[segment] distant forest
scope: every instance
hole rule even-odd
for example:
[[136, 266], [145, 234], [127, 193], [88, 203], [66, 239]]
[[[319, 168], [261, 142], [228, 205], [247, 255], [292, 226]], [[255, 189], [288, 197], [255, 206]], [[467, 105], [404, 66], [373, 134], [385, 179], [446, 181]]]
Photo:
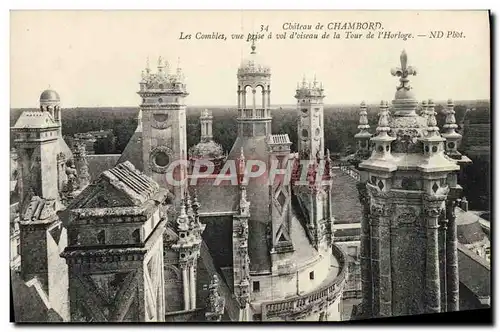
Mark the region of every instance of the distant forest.
[[[80, 108], [62, 109], [63, 136], [70, 137], [77, 133], [102, 130], [112, 130], [115, 135], [107, 140], [99, 140], [95, 145], [95, 154], [103, 154], [122, 153], [137, 126], [138, 107], [98, 108]], [[325, 146], [333, 153], [341, 156], [350, 154], [355, 151], [355, 144], [354, 136], [358, 131], [357, 127], [359, 119], [359, 105], [324, 105], [324, 128]], [[209, 107], [214, 116], [213, 129], [214, 140], [221, 144], [225, 151], [229, 152], [237, 136], [236, 115], [236, 109], [227, 107]], [[292, 143], [292, 150], [296, 150], [297, 134], [296, 109], [292, 106], [284, 106], [273, 110], [272, 133], [288, 133]], [[455, 101], [456, 120], [460, 126], [467, 108], [475, 108], [475, 112], [470, 112], [466, 119], [476, 123], [490, 123], [489, 101]], [[187, 142], [189, 147], [198, 143], [200, 139], [199, 115], [205, 107], [187, 107]], [[371, 127], [370, 132], [374, 133], [377, 126], [378, 105], [368, 105], [367, 109], [369, 122]], [[439, 102], [436, 106], [438, 124], [441, 129], [445, 119], [444, 111], [445, 102]], [[13, 126], [23, 109], [11, 109], [11, 126]], [[485, 168], [489, 170], [489, 160], [487, 165], [478, 165], [479, 169], [475, 170], [474, 167], [468, 167], [468, 172], [484, 172]], [[489, 171], [485, 179], [489, 187]], [[474, 183], [473, 187], [477, 188], [478, 183]], [[485, 188], [484, 184], [478, 188]], [[484, 190], [481, 195], [485, 195]], [[487, 194], [489, 198], [489, 189]]]

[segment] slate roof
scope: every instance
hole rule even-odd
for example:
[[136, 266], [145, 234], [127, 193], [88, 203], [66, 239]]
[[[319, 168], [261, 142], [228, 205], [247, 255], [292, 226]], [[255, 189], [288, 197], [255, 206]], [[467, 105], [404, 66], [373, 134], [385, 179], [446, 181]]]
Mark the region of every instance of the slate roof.
[[137, 129], [132, 136], [124, 150], [116, 163], [121, 163], [127, 161], [131, 162], [139, 171], [144, 171], [142, 147], [142, 124], [139, 124]]
[[57, 124], [52, 117], [48, 112], [42, 112], [37, 110], [35, 111], [29, 110], [25, 110], [20, 116], [15, 123], [14, 128], [18, 129], [25, 128], [35, 128], [40, 129], [49, 128], [53, 128], [57, 127]]
[[362, 207], [358, 197], [358, 193], [356, 185], [357, 181], [348, 175], [343, 173], [340, 169], [333, 169], [331, 174], [333, 188], [332, 193], [333, 214], [335, 218], [335, 224], [350, 223], [360, 223], [362, 219]]
[[25, 283], [17, 272], [11, 270], [11, 281], [12, 297], [13, 301], [12, 305], [14, 313], [14, 318], [15, 322], [31, 322], [35, 323], [46, 322], [62, 322], [62, 319], [57, 312], [52, 309], [45, 295], [38, 292], [33, 282], [29, 283]]
[[490, 265], [486, 260], [467, 249], [464, 245], [459, 243], [458, 246], [458, 256], [459, 276], [459, 280], [479, 298], [483, 298], [491, 296], [491, 270]]
[[477, 215], [473, 213], [465, 211], [457, 207], [455, 210], [456, 215], [457, 231], [457, 238], [460, 243], [465, 244], [473, 244], [485, 240], [487, 237], [482, 228], [479, 221], [481, 218]]
[[88, 169], [91, 180], [97, 179], [100, 174], [105, 171], [115, 166], [120, 158], [121, 154], [105, 154], [101, 155], [87, 155]]

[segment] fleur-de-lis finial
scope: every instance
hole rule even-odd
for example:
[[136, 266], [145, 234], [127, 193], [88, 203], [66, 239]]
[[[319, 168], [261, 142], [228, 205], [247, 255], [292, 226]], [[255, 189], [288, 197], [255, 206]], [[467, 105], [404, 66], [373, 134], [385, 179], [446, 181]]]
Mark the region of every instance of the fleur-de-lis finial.
[[407, 65], [408, 60], [407, 58], [407, 54], [405, 50], [403, 50], [400, 56], [400, 59], [401, 67], [396, 67], [391, 69], [391, 74], [394, 76], [400, 77], [400, 86], [397, 87], [397, 90], [403, 89], [407, 90], [407, 91], [411, 89], [409, 82], [408, 76], [413, 75], [414, 77], [417, 73], [416, 68]]

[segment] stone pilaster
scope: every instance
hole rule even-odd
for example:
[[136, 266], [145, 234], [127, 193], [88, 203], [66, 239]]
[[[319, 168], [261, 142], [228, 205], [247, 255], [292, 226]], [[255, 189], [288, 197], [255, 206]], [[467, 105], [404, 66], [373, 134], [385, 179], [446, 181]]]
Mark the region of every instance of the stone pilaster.
[[217, 275], [213, 275], [213, 276], [209, 285], [209, 304], [208, 309], [205, 315], [207, 321], [220, 321], [224, 312], [225, 302], [224, 298], [220, 296], [219, 291], [218, 293], [219, 281]]
[[441, 311], [441, 299], [439, 264], [438, 227], [438, 220], [440, 213], [439, 205], [435, 204], [429, 204], [424, 207], [425, 211], [426, 225], [426, 255], [425, 286], [426, 308], [426, 313], [437, 313]]
[[447, 259], [446, 255], [447, 235], [447, 222], [445, 210], [444, 208], [441, 212], [439, 219], [439, 261], [440, 277], [441, 301], [442, 311], [445, 312], [447, 311]]
[[196, 263], [196, 259], [195, 259], [190, 263], [189, 270], [189, 283], [190, 303], [190, 309], [196, 309], [196, 296], [195, 277], [195, 271], [194, 266]]
[[447, 271], [446, 275], [447, 291], [447, 311], [459, 311], [459, 282], [458, 267], [457, 244], [457, 231], [455, 211], [455, 200], [452, 198], [447, 201], [446, 208], [446, 213], [448, 221], [448, 224], [446, 236], [447, 239], [446, 244], [446, 267]]
[[379, 230], [379, 260], [380, 268], [379, 266], [380, 276], [380, 316], [392, 316], [392, 291], [391, 268], [391, 239], [390, 216], [390, 204], [385, 204], [382, 208], [382, 214], [380, 218], [378, 232]]
[[371, 311], [372, 305], [372, 288], [371, 275], [372, 277], [371, 268], [371, 263], [370, 259], [371, 255], [370, 238], [370, 201], [365, 183], [357, 183], [360, 201], [363, 207], [363, 218], [361, 222], [360, 251], [361, 276], [362, 290], [362, 313], [364, 317], [370, 317], [372, 313]]
[[382, 212], [382, 207], [380, 206], [372, 205], [371, 209], [370, 228], [370, 234], [371, 270], [372, 276], [371, 280], [372, 284], [372, 297], [371, 299], [372, 305], [371, 309], [372, 315], [376, 317], [380, 315], [380, 247], [379, 228], [380, 216]]
[[188, 269], [188, 265], [186, 262], [182, 262], [180, 266], [182, 273], [183, 294], [184, 311], [185, 310], [189, 310], [190, 308], [189, 284]]

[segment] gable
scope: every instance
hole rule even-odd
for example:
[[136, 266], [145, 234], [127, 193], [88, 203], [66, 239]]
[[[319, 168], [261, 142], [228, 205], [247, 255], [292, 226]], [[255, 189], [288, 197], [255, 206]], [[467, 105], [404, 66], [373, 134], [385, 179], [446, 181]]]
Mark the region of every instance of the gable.
[[99, 181], [97, 184], [89, 185], [68, 208], [71, 209], [94, 208], [130, 207], [136, 205], [124, 194], [105, 181]]

